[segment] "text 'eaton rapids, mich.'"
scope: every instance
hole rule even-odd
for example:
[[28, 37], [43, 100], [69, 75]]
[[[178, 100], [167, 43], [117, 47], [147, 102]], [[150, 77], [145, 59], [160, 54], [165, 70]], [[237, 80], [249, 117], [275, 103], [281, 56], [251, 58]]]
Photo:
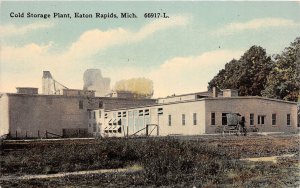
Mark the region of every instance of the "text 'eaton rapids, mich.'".
[[156, 19], [165, 18], [169, 18], [168, 14], [164, 12], [154, 12], [138, 14], [130, 12], [115, 13], [111, 12], [105, 13], [98, 12], [94, 13], [85, 13], [81, 12], [67, 13], [61, 13], [57, 12], [49, 13], [42, 13], [22, 12], [10, 12], [10, 17], [13, 18], [28, 18], [35, 19], [33, 18], [42, 19], [89, 19], [93, 18], [98, 19], [120, 19], [118, 18], [125, 19], [129, 19], [144, 18], [149, 19], [153, 18]]

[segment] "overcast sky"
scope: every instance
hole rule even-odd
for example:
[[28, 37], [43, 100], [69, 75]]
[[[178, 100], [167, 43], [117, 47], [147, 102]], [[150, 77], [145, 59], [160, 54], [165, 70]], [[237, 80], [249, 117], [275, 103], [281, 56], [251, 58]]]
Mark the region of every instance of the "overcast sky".
[[[225, 64], [234, 58], [238, 59], [243, 53], [253, 45], [259, 45], [266, 49], [269, 55], [279, 53], [300, 35], [300, 2], [294, 2], [22, 2], [1, 2], [0, 11], [0, 38], [1, 42], [0, 57], [0, 92], [16, 92], [15, 87], [39, 87], [41, 92], [41, 79], [43, 70], [49, 70], [55, 79], [70, 88], [83, 89], [83, 72], [89, 68], [100, 68], [103, 76], [111, 78], [111, 87], [117, 80], [139, 77], [150, 78], [154, 83], [154, 97], [160, 97], [175, 94], [203, 91], [207, 90], [207, 84]], [[144, 13], [166, 13], [170, 18], [148, 19], [144, 18]], [[115, 13], [119, 19], [105, 19], [95, 18], [95, 13]], [[27, 12], [34, 13], [50, 14], [52, 18], [26, 18]], [[74, 12], [93, 14], [94, 18], [84, 19], [74, 18]], [[135, 19], [121, 19], [119, 14], [125, 12], [134, 13], [139, 17]], [[71, 18], [53, 18], [54, 12], [66, 14], [70, 13]], [[11, 12], [18, 13], [25, 12], [25, 18], [10, 17]]]

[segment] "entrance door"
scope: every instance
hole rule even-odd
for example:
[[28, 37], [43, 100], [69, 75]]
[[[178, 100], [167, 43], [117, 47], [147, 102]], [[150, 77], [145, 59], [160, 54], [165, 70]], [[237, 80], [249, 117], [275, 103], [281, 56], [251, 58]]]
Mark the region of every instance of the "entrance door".
[[258, 122], [257, 123], [260, 130], [263, 131], [263, 130], [265, 123], [266, 115], [258, 115], [258, 120], [257, 118]]

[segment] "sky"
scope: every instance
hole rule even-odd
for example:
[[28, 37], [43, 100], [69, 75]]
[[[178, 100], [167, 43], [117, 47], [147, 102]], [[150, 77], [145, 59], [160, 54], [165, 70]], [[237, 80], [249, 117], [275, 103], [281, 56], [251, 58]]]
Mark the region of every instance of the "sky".
[[[267, 53], [271, 55], [280, 53], [294, 41], [296, 37], [300, 37], [300, 2], [266, 2], [248, 1], [228, 2], [224, 1], [212, 2], [189, 1], [183, 2], [168, 1], [160, 2], [135, 2], [131, 1], [125, 2], [95, 2], [91, 1], [83, 2], [77, 1], [55, 2], [28, 2], [0, 1], [0, 92], [16, 92], [16, 87], [38, 87], [40, 93], [41, 91], [43, 69], [50, 71], [55, 79], [69, 88], [83, 89], [83, 74], [86, 69], [94, 68], [101, 69], [102, 75], [111, 79], [111, 89], [118, 80], [142, 77], [152, 79], [154, 87], [154, 97], [163, 97], [174, 94], [182, 94], [207, 90], [208, 83], [231, 59], [239, 59], [244, 52], [254, 45], [258, 45], [266, 49]], [[145, 18], [146, 13], [164, 13], [169, 18]], [[27, 13], [34, 14], [50, 14], [50, 18], [37, 18], [27, 17]], [[96, 13], [105, 14], [116, 14], [117, 18], [96, 18]], [[75, 12], [82, 14], [92, 14], [92, 18], [75, 18]], [[134, 13], [138, 18], [121, 18], [121, 13]], [[54, 13], [70, 14], [70, 17], [62, 18], [54, 18]], [[24, 17], [15, 17], [20, 14], [24, 12]]]

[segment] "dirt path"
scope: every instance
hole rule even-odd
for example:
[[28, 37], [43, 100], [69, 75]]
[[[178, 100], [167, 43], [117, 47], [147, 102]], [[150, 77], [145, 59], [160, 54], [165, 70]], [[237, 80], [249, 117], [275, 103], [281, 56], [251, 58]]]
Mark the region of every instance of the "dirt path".
[[283, 157], [292, 157], [296, 154], [284, 154], [286, 155], [276, 156], [261, 157], [249, 158], [244, 158], [240, 160], [250, 161], [257, 162], [263, 161], [266, 162], [272, 162], [277, 163], [278, 158]]
[[70, 172], [51, 174], [45, 174], [39, 175], [41, 174], [36, 175], [32, 175], [14, 176], [4, 176], [0, 177], [0, 181], [17, 180], [22, 180], [27, 179], [25, 180], [36, 179], [55, 178], [63, 177], [73, 175], [86, 175], [93, 174], [112, 173], [126, 173], [142, 171], [144, 169], [140, 166], [136, 165], [126, 168], [110, 169], [91, 170], [89, 171], [82, 171]]

